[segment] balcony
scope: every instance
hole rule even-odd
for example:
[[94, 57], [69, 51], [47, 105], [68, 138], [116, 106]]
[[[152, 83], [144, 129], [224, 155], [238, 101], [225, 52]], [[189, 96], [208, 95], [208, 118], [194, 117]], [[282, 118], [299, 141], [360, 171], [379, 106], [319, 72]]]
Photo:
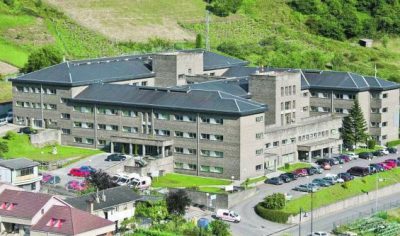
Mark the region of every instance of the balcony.
[[14, 181], [13, 182], [14, 185], [22, 185], [34, 183], [38, 181], [42, 180], [42, 176], [38, 176], [33, 174], [29, 175], [21, 176], [16, 177]]

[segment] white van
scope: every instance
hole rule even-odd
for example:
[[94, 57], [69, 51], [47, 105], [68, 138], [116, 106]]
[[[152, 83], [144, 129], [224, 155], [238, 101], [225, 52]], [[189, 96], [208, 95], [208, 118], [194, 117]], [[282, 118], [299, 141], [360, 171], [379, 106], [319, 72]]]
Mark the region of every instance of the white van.
[[219, 219], [223, 220], [237, 223], [240, 222], [241, 218], [238, 214], [233, 211], [231, 211], [227, 209], [218, 209], [215, 215], [216, 218]]
[[119, 174], [119, 178], [116, 183], [120, 186], [124, 186], [129, 185], [132, 181], [137, 180], [141, 178], [139, 174], [135, 173], [126, 173], [122, 174]]
[[136, 189], [143, 190], [148, 189], [151, 185], [152, 181], [150, 177], [146, 176], [143, 176], [138, 179], [134, 179], [130, 182], [129, 186]]

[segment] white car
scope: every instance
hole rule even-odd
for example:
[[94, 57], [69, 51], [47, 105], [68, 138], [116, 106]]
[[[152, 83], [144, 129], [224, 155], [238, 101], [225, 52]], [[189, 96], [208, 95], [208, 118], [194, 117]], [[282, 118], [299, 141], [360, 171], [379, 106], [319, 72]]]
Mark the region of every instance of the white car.
[[348, 153], [346, 155], [352, 160], [357, 159], [360, 157], [358, 155], [353, 152]]
[[386, 148], [382, 150], [382, 152], [384, 155], [388, 155], [389, 153], [389, 152]]
[[310, 234], [308, 235], [311, 236], [330, 236], [330, 234], [326, 232], [322, 231], [316, 231], [318, 232], [313, 232]]
[[233, 211], [231, 211], [227, 209], [218, 209], [215, 215], [215, 218], [222, 220], [233, 222], [237, 223], [240, 222], [241, 218], [238, 214]]

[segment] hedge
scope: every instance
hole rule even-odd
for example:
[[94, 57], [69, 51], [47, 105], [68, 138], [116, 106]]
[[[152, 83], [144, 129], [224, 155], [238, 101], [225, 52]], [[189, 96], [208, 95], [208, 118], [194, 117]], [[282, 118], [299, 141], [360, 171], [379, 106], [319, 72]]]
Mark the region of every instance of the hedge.
[[157, 230], [143, 229], [136, 229], [134, 233], [130, 233], [126, 235], [133, 236], [175, 236], [178, 234], [174, 233], [166, 232], [162, 232]]
[[273, 210], [265, 208], [260, 203], [258, 204], [257, 204], [255, 208], [255, 212], [261, 217], [264, 219], [274, 222], [281, 223], [287, 223], [289, 217], [292, 214], [284, 212], [280, 210]]

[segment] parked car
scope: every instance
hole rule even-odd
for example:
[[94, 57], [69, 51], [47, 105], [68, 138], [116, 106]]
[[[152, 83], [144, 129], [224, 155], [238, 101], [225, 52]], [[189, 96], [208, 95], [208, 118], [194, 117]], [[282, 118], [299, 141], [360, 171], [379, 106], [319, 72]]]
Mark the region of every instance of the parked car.
[[285, 182], [280, 178], [278, 177], [272, 177], [274, 178], [267, 179], [265, 182], [269, 184], [277, 185], [281, 185]]
[[322, 231], [316, 231], [318, 232], [313, 232], [307, 236], [330, 236], [330, 234], [326, 232]]
[[397, 160], [395, 159], [388, 159], [383, 162], [390, 164], [388, 165], [390, 165], [394, 168], [398, 166], [397, 164]]
[[359, 157], [359, 155], [358, 155], [353, 152], [350, 152], [346, 154], [351, 160], [358, 159]]
[[323, 173], [323, 169], [321, 167], [317, 166], [313, 166], [309, 168], [312, 169], [313, 169], [316, 174], [320, 174]]
[[344, 160], [344, 162], [350, 162], [351, 160], [351, 159], [348, 155], [344, 154], [340, 155], [340, 158]]
[[301, 184], [303, 185], [296, 186], [293, 190], [297, 191], [306, 192], [315, 192], [319, 189], [314, 185], [310, 184]]
[[[284, 183], [288, 183], [294, 180], [295, 179], [293, 179], [286, 173], [279, 175], [278, 179], [279, 177]], [[267, 181], [266, 182], [267, 184]]]
[[340, 157], [342, 156], [336, 156], [332, 158], [335, 159], [338, 163], [339, 164], [344, 164], [345, 161], [343, 161], [345, 160]]
[[326, 187], [331, 186], [331, 183], [323, 179], [319, 178], [315, 179], [311, 182], [314, 183], [321, 187]]
[[8, 122], [6, 118], [7, 117], [0, 117], [0, 126], [6, 125]]
[[87, 189], [88, 185], [87, 185], [86, 181], [71, 180], [72, 181], [70, 181], [66, 184], [66, 188], [67, 190], [82, 191], [86, 189]]
[[321, 164], [321, 168], [323, 168], [325, 170], [330, 170], [331, 169], [331, 165], [327, 162]]
[[355, 177], [350, 174], [345, 172], [343, 173], [339, 173], [337, 176], [342, 179], [346, 182], [355, 179], [353, 178]]
[[319, 159], [315, 161], [316, 164], [321, 165], [325, 163], [329, 163], [329, 161], [330, 160], [326, 159], [322, 158], [324, 159]]
[[388, 147], [387, 149], [389, 153], [397, 154], [397, 152], [398, 152], [396, 148], [392, 147]]
[[292, 200], [293, 196], [289, 193], [284, 193], [285, 199], [287, 201], [288, 201]]
[[92, 173], [96, 172], [96, 169], [92, 168], [94, 167], [88, 166], [82, 166], [81, 165], [80, 170], [84, 171], [88, 171], [88, 172]]
[[56, 184], [60, 183], [61, 179], [59, 176], [55, 176], [50, 174], [44, 174], [43, 173], [41, 182], [44, 183], [52, 184]]
[[310, 175], [318, 174], [317, 170], [315, 168], [309, 167], [310, 168], [305, 168], [309, 176]]
[[329, 158], [327, 159], [332, 167], [332, 165], [336, 165], [341, 164], [338, 162], [340, 161], [334, 158]]
[[377, 171], [379, 170], [375, 167], [370, 165], [367, 167], [369, 169], [369, 173], [371, 174], [379, 172]]
[[330, 179], [334, 181], [334, 183], [343, 183], [344, 181], [344, 180], [340, 178], [335, 174], [326, 174], [326, 176], [322, 179], [328, 180]]
[[381, 172], [385, 171], [384, 167], [379, 163], [374, 163], [369, 165], [372, 166], [375, 168], [376, 168], [377, 172]]
[[354, 166], [356, 167], [353, 167], [347, 170], [347, 174], [348, 173], [354, 176], [365, 176], [370, 174], [369, 171], [369, 169], [364, 167]]
[[143, 176], [138, 179], [132, 179], [128, 186], [135, 189], [144, 190], [150, 188], [152, 181], [150, 177], [147, 176]]
[[90, 171], [86, 170], [83, 170], [79, 168], [73, 168], [69, 171], [68, 175], [72, 176], [81, 177], [88, 177], [90, 175]]
[[364, 159], [372, 160], [370, 159], [372, 159], [374, 155], [372, 153], [368, 152], [361, 152], [363, 153], [359, 153], [359, 158]]
[[385, 148], [381, 150], [384, 155], [386, 155], [390, 154], [390, 153], [386, 147]]
[[384, 162], [380, 162], [382, 163], [378, 163], [385, 169], [383, 170], [391, 170], [393, 167], [390, 165]]
[[304, 168], [299, 168], [301, 169], [297, 169], [292, 172], [292, 173], [297, 175], [301, 177], [307, 176], [309, 175], [306, 169]]
[[372, 151], [373, 156], [377, 157], [384, 156], [385, 155], [383, 151], [381, 150], [377, 150], [373, 152]]
[[20, 128], [18, 133], [29, 134], [37, 134], [38, 131], [37, 130], [30, 127], [22, 127], [24, 128]]
[[227, 209], [219, 209], [216, 211], [215, 218], [222, 220], [238, 223], [241, 219], [240, 215], [239, 215], [233, 211], [231, 211]]
[[105, 160], [106, 161], [123, 161], [127, 159], [126, 155], [117, 153], [113, 153], [115, 154], [108, 155]]

